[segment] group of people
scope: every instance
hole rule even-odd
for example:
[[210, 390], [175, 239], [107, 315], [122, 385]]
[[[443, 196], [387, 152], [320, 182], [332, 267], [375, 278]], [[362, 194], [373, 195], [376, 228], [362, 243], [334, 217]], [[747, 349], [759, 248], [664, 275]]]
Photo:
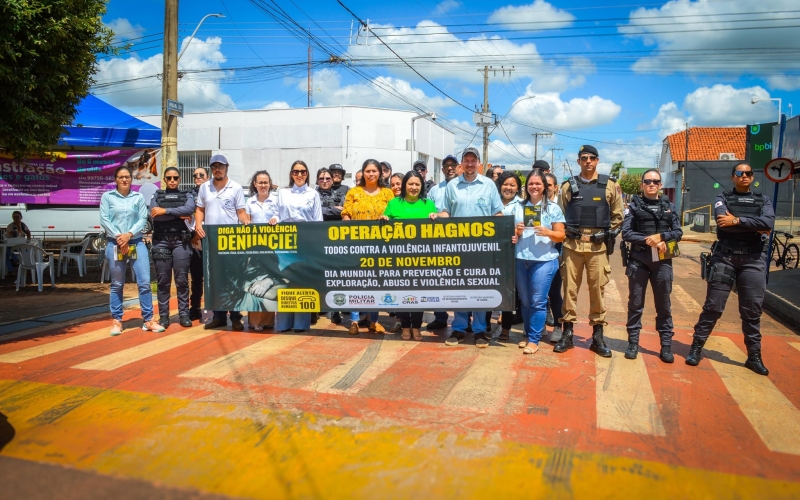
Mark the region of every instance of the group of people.
[[[158, 191], [147, 208], [141, 195], [130, 189], [132, 173], [126, 166], [116, 169], [116, 189], [102, 195], [101, 222], [108, 238], [106, 257], [111, 264], [112, 336], [121, 333], [122, 295], [126, 263], [132, 260], [138, 283], [144, 330], [163, 331], [169, 324], [170, 287], [173, 279], [177, 290], [179, 323], [186, 327], [200, 317], [203, 263], [200, 244], [206, 225], [297, 222], [496, 216], [514, 216], [516, 311], [502, 311], [498, 341], [508, 340], [511, 327], [521, 318], [526, 339], [518, 344], [525, 354], [536, 353], [548, 325], [554, 326], [550, 339], [557, 354], [573, 349], [578, 295], [585, 273], [589, 298], [589, 325], [593, 328], [590, 350], [603, 357], [612, 356], [604, 338], [606, 310], [603, 295], [611, 270], [609, 258], [618, 234], [630, 245], [626, 267], [629, 286], [626, 359], [637, 358], [647, 284], [653, 288], [661, 346], [660, 360], [673, 363], [672, 345], [673, 329], [670, 300], [673, 276], [671, 259], [658, 257], [682, 238], [679, 215], [667, 198], [660, 196], [661, 176], [657, 169], [648, 170], [642, 177], [641, 191], [623, 212], [622, 191], [614, 179], [598, 173], [599, 152], [589, 144], [578, 150], [579, 173], [561, 184], [542, 159], [522, 178], [514, 172], [493, 168], [482, 176], [479, 150], [468, 146], [459, 159], [448, 155], [442, 162], [442, 179], [438, 184], [426, 179], [427, 165], [419, 160], [407, 173], [393, 173], [390, 163], [368, 159], [356, 173], [354, 187], [343, 186], [345, 169], [338, 163], [316, 171], [316, 189], [309, 186], [310, 168], [301, 160], [291, 164], [289, 185], [276, 191], [271, 176], [263, 170], [252, 175], [247, 199], [242, 186], [228, 177], [228, 159], [218, 154], [210, 159], [210, 180], [204, 168], [194, 170], [195, 189], [191, 192], [179, 191], [180, 175], [174, 167], [164, 171], [165, 189]], [[702, 347], [721, 314], [733, 284], [737, 284], [748, 355], [747, 367], [760, 374], [767, 374], [760, 353], [760, 316], [765, 286], [766, 254], [763, 235], [771, 231], [775, 216], [767, 197], [749, 192], [753, 169], [742, 163], [732, 170], [733, 190], [720, 194], [715, 205], [719, 239], [711, 256], [707, 295], [686, 363], [696, 366], [702, 357]], [[312, 313], [271, 313], [256, 302], [236, 304], [238, 309], [251, 311], [247, 322], [252, 330], [305, 331], [312, 325]], [[476, 347], [489, 347], [492, 311], [456, 311], [445, 346], [457, 346], [472, 331]], [[141, 237], [149, 214], [153, 220], [152, 254], [158, 279], [158, 322], [153, 319], [148, 254]], [[373, 333], [385, 332], [376, 312], [350, 311], [349, 334], [357, 335], [364, 328]], [[403, 340], [422, 340], [422, 311], [397, 313]], [[215, 311], [205, 329], [226, 328], [229, 314], [233, 330], [245, 329], [239, 311]], [[275, 289], [253, 279], [247, 296], [264, 298]], [[435, 312], [429, 330], [447, 328], [448, 312]], [[330, 312], [331, 322], [342, 323], [340, 312]], [[193, 275], [190, 298], [188, 275]]]

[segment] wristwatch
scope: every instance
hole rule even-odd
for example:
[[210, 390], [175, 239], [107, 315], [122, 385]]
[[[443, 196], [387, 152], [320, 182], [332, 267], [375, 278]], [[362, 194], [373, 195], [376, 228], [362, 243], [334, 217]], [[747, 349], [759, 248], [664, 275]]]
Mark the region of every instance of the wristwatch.
[[733, 225], [738, 225], [740, 221], [739, 217], [735, 217], [733, 220]]

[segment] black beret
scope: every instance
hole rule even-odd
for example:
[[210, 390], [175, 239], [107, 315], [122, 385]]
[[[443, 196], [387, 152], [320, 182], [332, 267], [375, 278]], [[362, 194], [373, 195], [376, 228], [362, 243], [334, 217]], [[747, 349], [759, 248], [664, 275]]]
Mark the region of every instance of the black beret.
[[580, 147], [579, 152], [579, 156], [583, 153], [593, 154], [599, 157], [599, 154], [597, 150], [594, 146], [588, 145], [584, 145]]

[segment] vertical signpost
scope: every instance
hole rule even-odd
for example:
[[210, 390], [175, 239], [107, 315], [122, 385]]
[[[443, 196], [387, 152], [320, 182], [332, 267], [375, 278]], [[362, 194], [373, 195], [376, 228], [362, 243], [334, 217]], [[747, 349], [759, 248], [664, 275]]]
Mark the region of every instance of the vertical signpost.
[[[764, 167], [764, 175], [775, 183], [772, 202], [774, 212], [776, 210], [779, 184], [787, 180], [791, 177], [793, 168], [793, 162], [787, 158], [782, 158], [784, 133], [786, 125], [786, 117], [782, 113], [780, 121], [780, 125], [778, 141], [777, 158], [773, 159]], [[775, 227], [770, 233], [768, 251], [767, 269], [766, 282], [769, 283], [769, 271], [774, 241]]]

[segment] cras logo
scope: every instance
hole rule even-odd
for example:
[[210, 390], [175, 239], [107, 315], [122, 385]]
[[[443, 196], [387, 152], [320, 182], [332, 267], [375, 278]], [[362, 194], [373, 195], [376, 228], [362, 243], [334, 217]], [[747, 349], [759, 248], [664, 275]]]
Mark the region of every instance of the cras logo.
[[406, 296], [402, 298], [402, 304], [405, 305], [415, 305], [419, 303], [419, 301], [417, 297], [413, 296]]
[[751, 134], [758, 134], [760, 131], [760, 125], [751, 125], [750, 130]]
[[346, 295], [341, 293], [336, 293], [333, 298], [334, 304], [338, 306], [343, 306], [347, 301]]
[[389, 305], [396, 304], [396, 297], [388, 293], [385, 294], [385, 295], [381, 297], [381, 303], [384, 304]]

